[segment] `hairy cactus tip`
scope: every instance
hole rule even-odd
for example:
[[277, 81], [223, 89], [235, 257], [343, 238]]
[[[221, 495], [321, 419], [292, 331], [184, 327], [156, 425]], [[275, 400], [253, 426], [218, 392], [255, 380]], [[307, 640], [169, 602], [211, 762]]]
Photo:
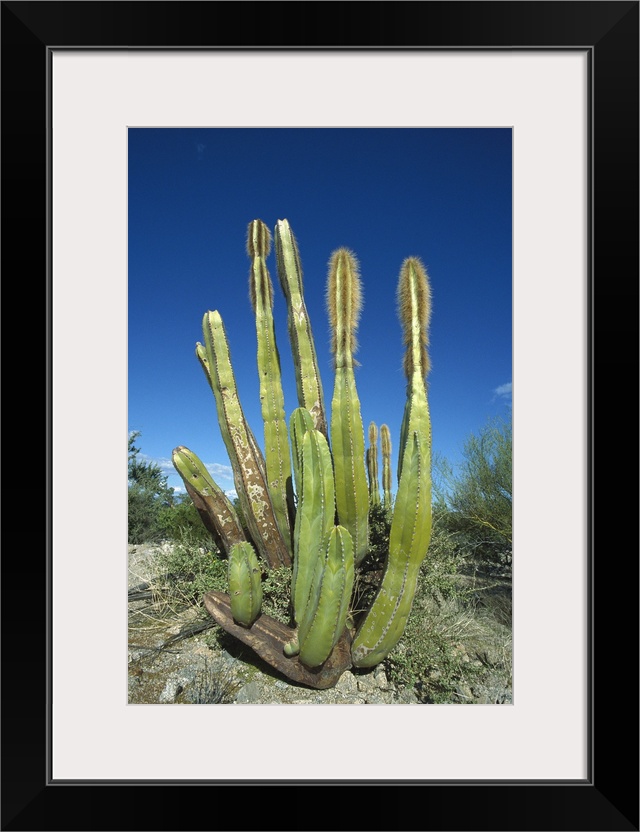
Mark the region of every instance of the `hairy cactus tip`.
[[427, 271], [419, 257], [409, 257], [404, 260], [401, 268], [397, 294], [399, 316], [403, 327], [405, 352], [403, 365], [406, 378], [410, 380], [415, 369], [419, 369], [422, 379], [427, 377], [430, 367], [428, 348], [429, 343], [428, 330], [431, 314], [431, 292]]
[[256, 219], [249, 223], [247, 233], [246, 247], [247, 253], [252, 262], [249, 283], [249, 292], [252, 308], [256, 313], [257, 294], [260, 294], [263, 307], [269, 309], [273, 308], [273, 287], [265, 262], [271, 250], [271, 232], [263, 221]]
[[351, 363], [353, 354], [357, 351], [357, 342], [356, 335], [359, 318], [362, 307], [362, 295], [358, 261], [355, 254], [349, 248], [341, 247], [332, 253], [329, 263], [329, 275], [327, 285], [327, 306], [332, 334], [331, 349], [337, 366], [342, 366], [344, 362]]

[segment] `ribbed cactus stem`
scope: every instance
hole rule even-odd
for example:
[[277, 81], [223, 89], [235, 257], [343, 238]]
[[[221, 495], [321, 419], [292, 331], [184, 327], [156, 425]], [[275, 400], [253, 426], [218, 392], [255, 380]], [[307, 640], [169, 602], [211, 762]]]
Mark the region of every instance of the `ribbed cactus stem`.
[[178, 446], [172, 453], [173, 464], [182, 479], [186, 489], [204, 524], [211, 534], [221, 553], [227, 555], [234, 544], [245, 541], [245, 535], [233, 504], [215, 482], [202, 462], [194, 453], [184, 446]]
[[336, 526], [330, 532], [323, 547], [321, 577], [314, 582], [314, 603], [309, 603], [299, 627], [298, 638], [300, 661], [310, 668], [318, 667], [325, 662], [345, 629], [349, 603], [353, 586], [354, 574], [353, 543], [348, 531], [340, 526]]
[[230, 550], [228, 564], [228, 574], [230, 605], [232, 616], [237, 623], [245, 627], [250, 627], [260, 614], [263, 594], [261, 579], [261, 570], [254, 550], [249, 542], [235, 544]]
[[366, 458], [369, 483], [369, 489], [370, 501], [372, 505], [380, 505], [380, 497], [378, 467], [378, 431], [375, 423], [371, 422], [369, 426], [369, 446], [367, 449]]
[[398, 481], [400, 481], [405, 456], [411, 435], [416, 431], [422, 436], [428, 436], [430, 448], [431, 440], [431, 426], [426, 387], [426, 377], [430, 368], [428, 352], [428, 329], [431, 312], [431, 293], [426, 270], [420, 259], [416, 257], [408, 257], [402, 264], [397, 291], [399, 314], [403, 330], [405, 350], [404, 359], [404, 369], [407, 380], [407, 397], [402, 422], [398, 461]]
[[268, 227], [260, 220], [254, 220], [248, 226], [247, 251], [251, 261], [249, 281], [251, 302], [255, 313], [257, 341], [257, 361], [260, 389], [260, 397], [264, 429], [264, 452], [267, 482], [278, 526], [289, 552], [292, 556], [292, 518], [294, 513], [291, 462], [286, 422], [279, 355], [276, 343], [273, 315], [273, 285], [265, 262], [270, 250], [271, 236]]
[[[231, 361], [229, 347], [221, 316], [217, 311], [205, 313], [203, 320], [206, 360], [201, 362], [210, 379], [215, 398], [220, 428], [233, 470], [236, 489], [250, 534], [260, 554], [272, 568], [292, 565], [289, 550], [279, 529], [267, 484], [264, 458], [244, 415], [239, 399]], [[199, 344], [196, 349], [199, 358], [203, 351]]]
[[323, 556], [321, 548], [334, 525], [335, 513], [335, 492], [331, 456], [326, 439], [320, 431], [313, 429], [307, 431], [302, 438], [302, 491], [298, 506], [294, 532], [294, 558], [292, 576], [292, 592], [294, 619], [299, 624], [303, 618], [308, 605], [319, 590], [317, 571], [322, 569]]
[[413, 431], [408, 444], [406, 457], [395, 503], [390, 533], [389, 552], [382, 582], [372, 605], [359, 626], [352, 645], [352, 658], [356, 667], [371, 667], [381, 662], [397, 644], [403, 633], [413, 602], [419, 570], [428, 548], [431, 534], [431, 488], [428, 439]]
[[385, 507], [391, 507], [392, 501], [392, 483], [391, 462], [392, 446], [389, 427], [384, 423], [380, 428], [380, 432], [382, 456], [382, 474], [383, 502]]
[[298, 401], [299, 405], [310, 412], [314, 421], [314, 427], [328, 437], [328, 429], [325, 411], [323, 391], [311, 326], [303, 294], [303, 276], [298, 247], [287, 219], [277, 221], [274, 235], [276, 256], [277, 270], [282, 289], [286, 299], [288, 312], [288, 326], [295, 372]]
[[327, 292], [327, 302], [332, 333], [332, 350], [334, 355], [335, 375], [331, 417], [331, 442], [334, 462], [336, 493], [336, 505], [339, 523], [349, 531], [353, 541], [355, 564], [359, 564], [366, 554], [368, 547], [368, 526], [369, 492], [365, 462], [364, 431], [355, 380], [353, 354], [356, 348], [357, 325], [362, 302], [358, 264], [354, 254], [346, 248], [340, 248], [333, 253], [330, 259]]
[[292, 451], [292, 459], [295, 483], [295, 489], [299, 503], [302, 493], [302, 465], [303, 459], [302, 454], [303, 446], [302, 444], [305, 433], [310, 430], [315, 430], [312, 416], [306, 409], [299, 407], [292, 412], [290, 419], [290, 436]]

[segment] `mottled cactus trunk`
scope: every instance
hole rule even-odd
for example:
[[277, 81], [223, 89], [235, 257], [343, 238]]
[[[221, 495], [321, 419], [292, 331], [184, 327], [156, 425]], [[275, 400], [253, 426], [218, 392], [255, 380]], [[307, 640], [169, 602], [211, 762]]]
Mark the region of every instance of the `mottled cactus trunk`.
[[269, 254], [271, 238], [269, 230], [263, 222], [255, 220], [248, 226], [247, 249], [251, 260], [250, 283], [250, 297], [255, 315], [257, 339], [257, 358], [262, 414], [264, 425], [264, 451], [267, 483], [277, 523], [290, 555], [292, 555], [292, 525], [295, 511], [293, 497], [291, 462], [281, 377], [280, 359], [276, 343], [273, 316], [273, 288], [265, 260]]
[[[215, 398], [221, 432], [233, 470], [236, 489], [250, 534], [260, 554], [270, 567], [290, 566], [291, 562], [289, 551], [278, 526], [267, 483], [266, 468], [262, 454], [244, 415], [239, 399], [226, 336], [221, 316], [217, 311], [205, 313], [203, 324], [206, 356], [203, 365], [210, 379]], [[200, 355], [203, 348], [198, 344]]]
[[353, 541], [355, 564], [359, 564], [368, 551], [368, 527], [369, 493], [365, 463], [364, 431], [354, 373], [354, 360], [357, 326], [361, 305], [361, 291], [357, 260], [350, 250], [342, 248], [334, 252], [330, 260], [327, 296], [329, 316], [332, 333], [332, 350], [334, 357], [335, 376], [331, 415], [331, 443], [334, 465], [336, 493], [336, 505], [339, 523], [349, 531]]
[[236, 512], [231, 502], [215, 482], [200, 459], [186, 447], [180, 446], [174, 449], [172, 456], [173, 464], [183, 481], [186, 490], [193, 502], [205, 526], [209, 531], [221, 553], [227, 554], [233, 545], [245, 541], [245, 535]]

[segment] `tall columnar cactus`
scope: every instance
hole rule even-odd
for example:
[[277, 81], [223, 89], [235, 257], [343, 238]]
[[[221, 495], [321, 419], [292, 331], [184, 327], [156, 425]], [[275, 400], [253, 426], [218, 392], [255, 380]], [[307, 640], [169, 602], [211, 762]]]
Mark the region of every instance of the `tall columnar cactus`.
[[392, 446], [389, 427], [385, 424], [381, 424], [380, 430], [382, 461], [383, 466], [382, 473], [383, 503], [385, 507], [390, 508], [392, 504], [392, 484], [391, 461]]
[[[270, 232], [260, 219], [248, 225], [247, 248], [251, 260], [250, 293], [256, 319], [257, 349], [265, 448], [264, 456], [240, 406], [225, 330], [219, 311], [207, 312], [203, 320], [204, 344], [197, 343], [195, 350], [215, 397], [219, 425], [231, 463], [249, 540], [233, 508], [196, 455], [182, 445], [174, 450], [173, 460], [199, 513], [221, 551], [229, 556], [229, 593], [210, 592], [205, 595], [205, 605], [217, 622], [293, 681], [318, 688], [332, 687], [348, 666], [371, 667], [384, 659], [400, 640], [413, 602], [419, 570], [428, 549], [431, 529], [431, 433], [426, 383], [430, 293], [426, 271], [418, 257], [403, 262], [397, 291], [404, 334], [407, 389], [399, 447], [398, 478], [385, 571], [372, 604], [364, 613], [351, 609], [355, 579], [368, 550], [368, 515], [370, 507], [380, 503], [378, 479], [378, 431], [374, 421], [369, 424], [369, 447], [367, 451], [355, 375], [356, 331], [362, 303], [359, 269], [354, 253], [343, 247], [333, 252], [329, 262], [327, 295], [335, 373], [330, 419], [325, 414], [323, 391], [309, 317], [304, 300], [299, 250], [287, 219], [277, 221], [274, 234], [277, 271], [286, 302], [298, 401], [287, 423], [273, 319], [273, 290], [266, 263], [270, 247]], [[261, 612], [261, 570], [291, 565], [291, 618], [288, 626]], [[383, 504], [392, 506], [391, 443], [388, 426], [381, 425]]]
[[264, 426], [264, 443], [267, 486], [270, 494], [277, 524], [290, 556], [292, 555], [292, 538], [291, 527], [294, 514], [294, 503], [290, 452], [281, 377], [280, 359], [276, 343], [272, 311], [273, 305], [273, 288], [266, 262], [270, 249], [271, 237], [268, 227], [258, 219], [249, 224], [247, 250], [252, 262], [250, 274], [250, 297], [255, 315], [258, 347], [257, 362], [259, 370], [260, 396]]
[[426, 555], [431, 535], [431, 428], [425, 380], [429, 367], [427, 349], [428, 338], [426, 329], [430, 314], [430, 294], [426, 271], [417, 258], [409, 258], [403, 263], [398, 286], [399, 307], [406, 347], [404, 367], [408, 382], [400, 451], [403, 460], [390, 531], [389, 553], [381, 586], [372, 606], [359, 626], [352, 647], [353, 664], [361, 668], [377, 665], [395, 646], [402, 635], [412, 606], [419, 569]]
[[309, 411], [314, 421], [314, 427], [328, 437], [328, 428], [325, 410], [323, 390], [309, 317], [303, 295], [303, 275], [298, 246], [287, 219], [277, 221], [275, 232], [275, 243], [277, 270], [282, 289], [286, 299], [288, 311], [288, 325], [295, 370], [299, 406]]
[[369, 481], [369, 489], [370, 501], [372, 505], [380, 505], [380, 496], [378, 470], [378, 431], [375, 423], [371, 422], [369, 426], [369, 446], [366, 453], [367, 470]]
[[331, 440], [335, 474], [337, 512], [339, 521], [352, 535], [355, 563], [359, 564], [368, 551], [368, 526], [369, 494], [365, 464], [364, 431], [354, 373], [354, 353], [357, 347], [356, 336], [361, 306], [361, 288], [357, 261], [354, 254], [346, 248], [340, 248], [331, 255], [327, 293], [328, 310], [332, 334], [332, 347], [335, 375], [331, 415]]

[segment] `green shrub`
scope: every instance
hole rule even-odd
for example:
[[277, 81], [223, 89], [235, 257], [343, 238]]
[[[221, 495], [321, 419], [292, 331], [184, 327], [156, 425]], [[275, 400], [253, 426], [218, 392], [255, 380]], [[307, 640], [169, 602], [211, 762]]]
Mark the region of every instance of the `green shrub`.
[[140, 458], [140, 448], [133, 444], [141, 432], [135, 431], [129, 434], [128, 443], [128, 543], [135, 544], [158, 542], [163, 539], [163, 531], [160, 519], [163, 512], [174, 504], [174, 493], [160, 467], [153, 463]]

